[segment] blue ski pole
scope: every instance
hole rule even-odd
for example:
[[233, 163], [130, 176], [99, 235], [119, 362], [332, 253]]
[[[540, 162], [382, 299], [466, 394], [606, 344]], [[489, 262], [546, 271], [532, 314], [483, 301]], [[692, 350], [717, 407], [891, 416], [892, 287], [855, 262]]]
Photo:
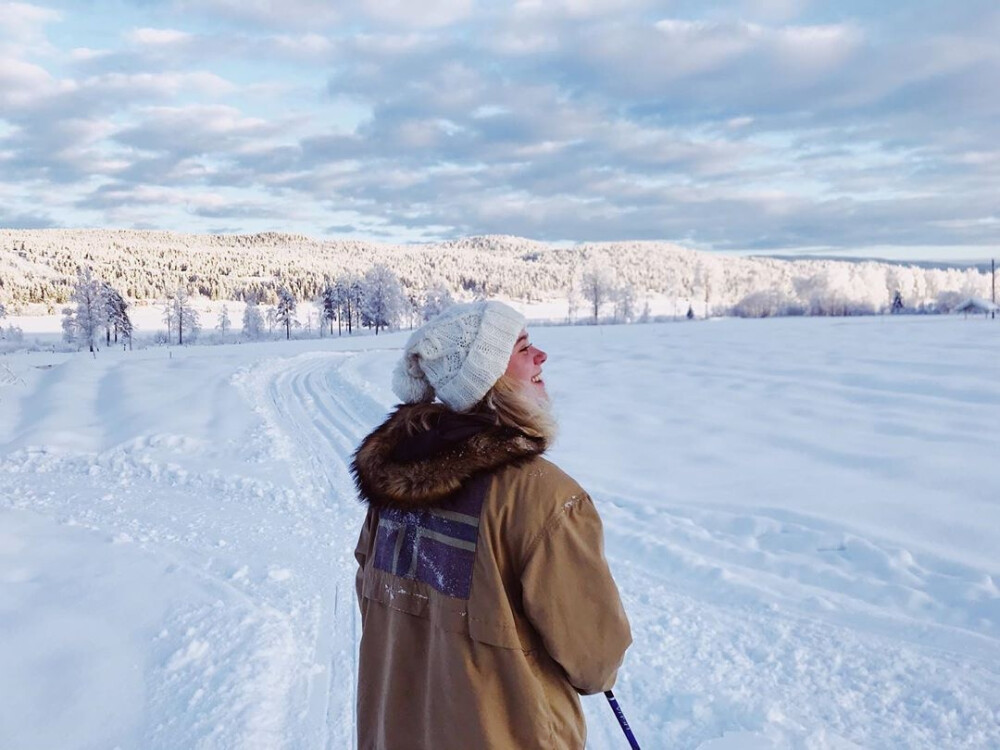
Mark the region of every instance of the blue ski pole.
[[640, 750], [640, 747], [616, 698], [610, 689], [604, 693], [629, 743], [632, 750]]

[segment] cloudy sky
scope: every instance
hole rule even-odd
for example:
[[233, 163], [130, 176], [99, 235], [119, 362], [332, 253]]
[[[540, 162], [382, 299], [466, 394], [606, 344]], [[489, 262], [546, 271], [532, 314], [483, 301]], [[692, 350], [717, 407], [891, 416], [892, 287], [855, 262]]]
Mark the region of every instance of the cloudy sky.
[[971, 259], [989, 257], [1000, 245], [1000, 5], [994, 0], [838, 0], [733, 0], [725, 2], [682, 0], [357, 0], [79, 0], [0, 2], [0, 227], [129, 227], [201, 232], [291, 231], [309, 235], [413, 242], [497, 232], [557, 242], [662, 239], [711, 250]]

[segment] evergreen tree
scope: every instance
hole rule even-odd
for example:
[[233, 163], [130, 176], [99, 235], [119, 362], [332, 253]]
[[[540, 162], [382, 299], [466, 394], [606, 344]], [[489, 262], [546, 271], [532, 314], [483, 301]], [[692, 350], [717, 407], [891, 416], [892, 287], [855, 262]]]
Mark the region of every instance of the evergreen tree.
[[348, 301], [347, 305], [348, 313], [348, 325], [349, 335], [352, 331], [352, 317], [356, 324], [360, 325], [361, 321], [361, 312], [364, 301], [365, 287], [363, 279], [355, 275], [351, 275], [347, 280], [347, 289]]
[[894, 294], [893, 300], [891, 306], [891, 313], [896, 314], [901, 313], [904, 309], [904, 305], [901, 293], [898, 289]]
[[338, 332], [340, 327], [339, 307], [340, 308], [336, 286], [328, 281], [322, 290], [318, 306], [320, 313], [320, 329], [323, 330], [324, 326], [329, 326], [329, 332], [332, 336], [333, 329], [332, 328], [334, 319], [338, 320]]
[[290, 331], [294, 317], [297, 303], [295, 298], [287, 287], [282, 286], [278, 291], [278, 301], [275, 310], [275, 317], [277, 322], [285, 326], [286, 330], [286, 340], [290, 339]]
[[126, 340], [130, 351], [132, 347], [134, 328], [133, 323], [127, 313], [123, 310], [120, 318], [117, 324], [117, 330], [122, 334], [123, 348], [124, 348]]

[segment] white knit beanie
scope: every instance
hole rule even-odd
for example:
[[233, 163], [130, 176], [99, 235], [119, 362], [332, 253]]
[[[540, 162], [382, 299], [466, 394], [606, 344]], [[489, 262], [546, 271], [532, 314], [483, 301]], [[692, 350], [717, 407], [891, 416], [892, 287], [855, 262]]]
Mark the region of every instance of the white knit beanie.
[[405, 403], [431, 402], [436, 397], [454, 411], [465, 411], [479, 402], [493, 386], [505, 371], [518, 336], [525, 324], [524, 316], [506, 304], [494, 300], [452, 305], [416, 330], [408, 340], [401, 359], [394, 370], [392, 387], [395, 394]]

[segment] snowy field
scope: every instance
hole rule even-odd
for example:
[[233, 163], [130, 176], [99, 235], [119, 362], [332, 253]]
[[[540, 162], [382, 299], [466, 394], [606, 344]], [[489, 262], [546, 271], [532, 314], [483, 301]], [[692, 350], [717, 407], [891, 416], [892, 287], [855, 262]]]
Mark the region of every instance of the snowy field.
[[[860, 319], [729, 320], [619, 327], [537, 328], [533, 339], [550, 354], [545, 374], [562, 427], [552, 457], [591, 490], [605, 520], [609, 554], [636, 636], [615, 689], [644, 749], [1000, 748], [1000, 321], [926, 317]], [[0, 748], [6, 749], [351, 748], [358, 625], [352, 552], [363, 510], [355, 501], [345, 464], [356, 443], [393, 405], [388, 376], [406, 333], [371, 337], [75, 354], [25, 353], [0, 356], [0, 453]], [[627, 746], [603, 697], [585, 698], [593, 749]]]

